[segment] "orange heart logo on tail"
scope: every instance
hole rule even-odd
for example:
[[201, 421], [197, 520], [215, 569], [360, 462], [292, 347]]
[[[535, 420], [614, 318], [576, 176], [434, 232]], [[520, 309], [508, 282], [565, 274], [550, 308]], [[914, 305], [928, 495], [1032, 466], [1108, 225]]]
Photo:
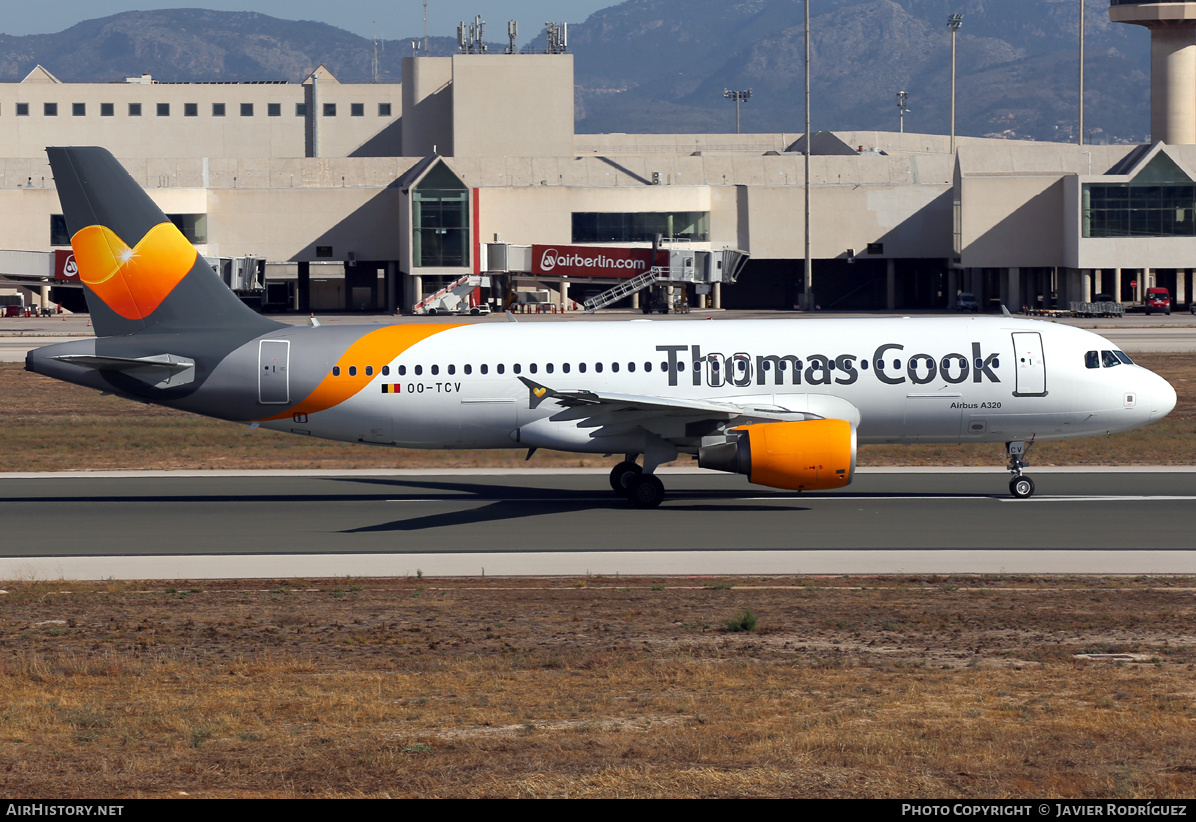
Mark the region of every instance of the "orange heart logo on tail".
[[145, 319], [159, 306], [193, 267], [198, 253], [172, 222], [156, 224], [132, 249], [110, 229], [99, 225], [86, 226], [72, 237], [71, 243], [81, 280], [111, 309], [126, 319]]

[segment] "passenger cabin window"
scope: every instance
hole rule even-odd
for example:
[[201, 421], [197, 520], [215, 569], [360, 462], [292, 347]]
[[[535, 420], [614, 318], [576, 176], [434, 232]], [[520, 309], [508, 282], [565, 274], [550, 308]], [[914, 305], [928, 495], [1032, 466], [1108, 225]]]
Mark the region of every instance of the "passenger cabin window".
[[341, 370], [339, 366], [334, 366], [332, 370], [333, 376], [338, 377], [340, 376]]

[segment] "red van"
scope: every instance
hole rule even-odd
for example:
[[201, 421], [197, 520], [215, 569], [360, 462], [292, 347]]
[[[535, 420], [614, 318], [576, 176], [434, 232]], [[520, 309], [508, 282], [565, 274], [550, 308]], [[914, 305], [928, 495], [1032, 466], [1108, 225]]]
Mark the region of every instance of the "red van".
[[1167, 289], [1160, 287], [1147, 288], [1145, 303], [1145, 313], [1149, 316], [1153, 310], [1162, 310], [1167, 315], [1171, 315], [1171, 299]]

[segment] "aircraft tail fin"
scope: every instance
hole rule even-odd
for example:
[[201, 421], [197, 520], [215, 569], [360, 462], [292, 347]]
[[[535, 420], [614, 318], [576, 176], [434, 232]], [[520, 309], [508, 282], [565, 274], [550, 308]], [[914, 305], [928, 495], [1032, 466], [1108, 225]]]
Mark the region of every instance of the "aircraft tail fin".
[[248, 308], [219, 278], [195, 248], [127, 172], [110, 152], [100, 147], [47, 147], [47, 152], [96, 336], [123, 336], [151, 329], [162, 332], [271, 329], [278, 325]]

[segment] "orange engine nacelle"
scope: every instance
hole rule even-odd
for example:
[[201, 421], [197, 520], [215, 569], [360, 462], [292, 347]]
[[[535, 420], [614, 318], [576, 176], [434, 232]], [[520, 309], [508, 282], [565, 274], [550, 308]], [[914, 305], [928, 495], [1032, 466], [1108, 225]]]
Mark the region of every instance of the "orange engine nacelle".
[[728, 434], [737, 436], [725, 442], [698, 448], [699, 467], [747, 475], [752, 483], [792, 490], [820, 490], [844, 487], [852, 481], [856, 459], [856, 432], [848, 421], [834, 419], [752, 424], [733, 429]]

